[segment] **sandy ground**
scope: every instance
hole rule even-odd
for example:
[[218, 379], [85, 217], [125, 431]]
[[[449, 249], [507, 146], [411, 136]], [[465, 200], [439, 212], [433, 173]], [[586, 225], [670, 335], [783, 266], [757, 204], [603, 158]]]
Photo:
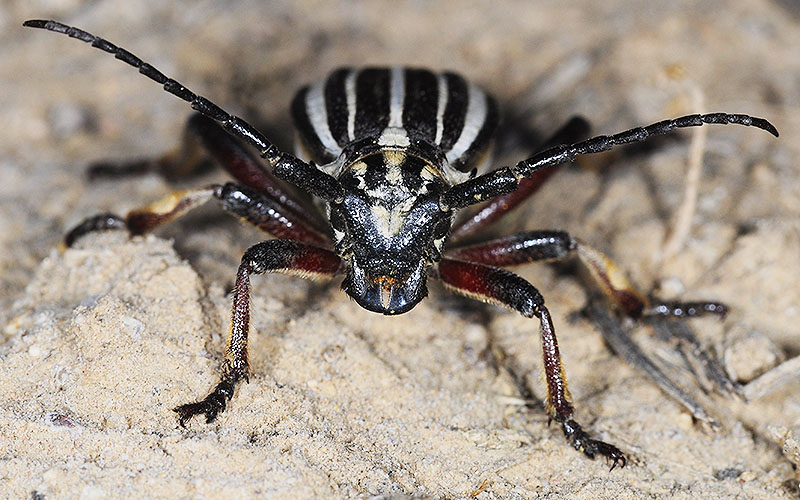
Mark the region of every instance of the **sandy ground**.
[[[124, 46], [230, 110], [260, 123], [283, 146], [291, 141], [287, 109], [293, 90], [338, 66], [399, 63], [457, 70], [491, 91], [531, 128], [545, 134], [574, 114], [583, 114], [600, 134], [695, 111], [735, 111], [769, 117], [782, 132], [781, 139], [744, 127], [707, 127], [697, 206], [688, 239], [675, 256], [661, 258], [670, 220], [681, 205], [691, 132], [638, 150], [598, 156], [559, 173], [544, 192], [497, 230], [565, 228], [624, 262], [635, 282], [666, 297], [718, 299], [731, 306], [728, 318], [693, 320], [692, 328], [734, 378], [747, 383], [800, 355], [800, 167], [800, 8], [796, 2], [538, 2], [347, 2], [6, 0], [0, 4], [0, 152], [0, 498], [475, 498], [479, 499], [800, 498], [796, 466], [800, 459], [800, 383], [796, 377], [748, 403], [692, 390], [722, 427], [712, 432], [609, 350], [592, 324], [569, 316], [587, 303], [586, 287], [569, 269], [529, 265], [517, 270], [541, 289], [553, 313], [579, 420], [596, 435], [621, 447], [631, 459], [627, 468], [613, 470], [570, 449], [537, 404], [527, 410], [506, 366], [515, 366], [540, 400], [544, 394], [536, 322], [499, 309], [452, 298], [434, 285], [431, 298], [404, 316], [388, 319], [359, 309], [332, 283], [312, 283], [282, 275], [254, 278], [251, 382], [240, 387], [228, 410], [211, 426], [197, 420], [181, 430], [170, 408], [204, 395], [216, 381], [229, 314], [228, 292], [242, 251], [262, 236], [209, 207], [143, 239], [112, 233], [90, 236], [65, 253], [55, 249], [66, 229], [101, 210], [123, 213], [180, 187], [224, 180], [217, 172], [173, 186], [157, 176], [88, 183], [83, 173], [92, 160], [155, 157], [176, 145], [189, 108], [114, 59], [66, 37], [20, 28], [27, 17], [52, 17], [88, 29]], [[632, 331], [637, 343], [667, 366], [677, 360], [671, 347], [641, 326]], [[520, 159], [526, 152], [511, 142], [498, 161]]]

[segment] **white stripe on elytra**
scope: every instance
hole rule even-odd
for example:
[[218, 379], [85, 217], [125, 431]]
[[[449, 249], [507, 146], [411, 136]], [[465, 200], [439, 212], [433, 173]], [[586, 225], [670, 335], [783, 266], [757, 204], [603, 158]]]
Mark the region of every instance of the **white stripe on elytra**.
[[399, 147], [407, 147], [410, 143], [406, 130], [403, 127], [402, 115], [405, 96], [405, 80], [404, 69], [401, 67], [393, 67], [390, 71], [390, 112], [388, 125], [382, 133], [377, 143], [382, 146]]
[[444, 74], [437, 74], [438, 86], [438, 103], [436, 119], [436, 131], [434, 143], [437, 145], [441, 145], [442, 137], [443, 137], [444, 125], [443, 119], [449, 96], [448, 91], [448, 85], [446, 77]]
[[399, 67], [391, 67], [390, 98], [390, 110], [389, 127], [394, 127], [399, 128], [403, 126], [402, 117], [403, 106], [405, 95], [405, 81], [403, 68]]
[[451, 163], [463, 155], [471, 145], [477, 137], [484, 124], [487, 113], [487, 99], [485, 94], [478, 88], [470, 84], [468, 88], [468, 104], [464, 124], [460, 135], [457, 141], [446, 154], [446, 159]]
[[337, 155], [341, 153], [341, 148], [332, 136], [328, 121], [324, 92], [325, 81], [321, 81], [310, 88], [306, 96], [306, 111], [313, 129], [323, 146], [332, 154]]
[[355, 135], [356, 103], [356, 79], [359, 72], [356, 70], [350, 70], [345, 80], [345, 85], [346, 101], [348, 113], [347, 131], [348, 135], [348, 141], [355, 141]]

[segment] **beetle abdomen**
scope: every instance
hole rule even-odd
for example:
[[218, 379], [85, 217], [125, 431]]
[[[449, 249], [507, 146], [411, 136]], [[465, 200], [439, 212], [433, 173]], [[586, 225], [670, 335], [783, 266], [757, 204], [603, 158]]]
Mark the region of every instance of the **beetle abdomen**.
[[395, 67], [391, 68], [342, 68], [334, 71], [326, 79], [301, 89], [293, 99], [292, 114], [303, 146], [312, 160], [320, 164], [328, 163], [337, 158], [348, 145], [365, 141], [384, 146], [401, 148], [422, 145], [424, 149], [437, 148], [452, 167], [462, 171], [471, 169], [476, 161], [488, 148], [498, 122], [497, 106], [495, 100], [479, 88], [455, 73], [436, 73], [423, 69]]

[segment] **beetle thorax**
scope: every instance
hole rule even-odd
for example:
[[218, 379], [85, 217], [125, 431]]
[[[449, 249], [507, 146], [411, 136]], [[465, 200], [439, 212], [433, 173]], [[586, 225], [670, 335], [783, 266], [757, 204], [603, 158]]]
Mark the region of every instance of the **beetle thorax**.
[[337, 250], [348, 265], [348, 275], [343, 284], [344, 289], [365, 308], [386, 314], [397, 314], [407, 311], [428, 293], [425, 284], [428, 268], [441, 257], [441, 250], [452, 223], [452, 213], [440, 210], [439, 197], [449, 186], [435, 165], [403, 148], [383, 148], [374, 153], [359, 158], [344, 166], [338, 178], [346, 193], [343, 202], [330, 205], [330, 218]]

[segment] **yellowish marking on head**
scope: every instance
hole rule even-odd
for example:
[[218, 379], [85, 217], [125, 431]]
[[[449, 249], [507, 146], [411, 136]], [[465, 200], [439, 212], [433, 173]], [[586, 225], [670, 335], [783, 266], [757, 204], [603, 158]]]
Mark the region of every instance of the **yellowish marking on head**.
[[400, 149], [384, 149], [383, 152], [384, 163], [390, 167], [396, 167], [401, 165], [405, 162], [406, 156], [405, 151]]
[[366, 173], [367, 167], [366, 163], [362, 161], [358, 161], [352, 164], [348, 167], [352, 170], [355, 175], [362, 176]]

